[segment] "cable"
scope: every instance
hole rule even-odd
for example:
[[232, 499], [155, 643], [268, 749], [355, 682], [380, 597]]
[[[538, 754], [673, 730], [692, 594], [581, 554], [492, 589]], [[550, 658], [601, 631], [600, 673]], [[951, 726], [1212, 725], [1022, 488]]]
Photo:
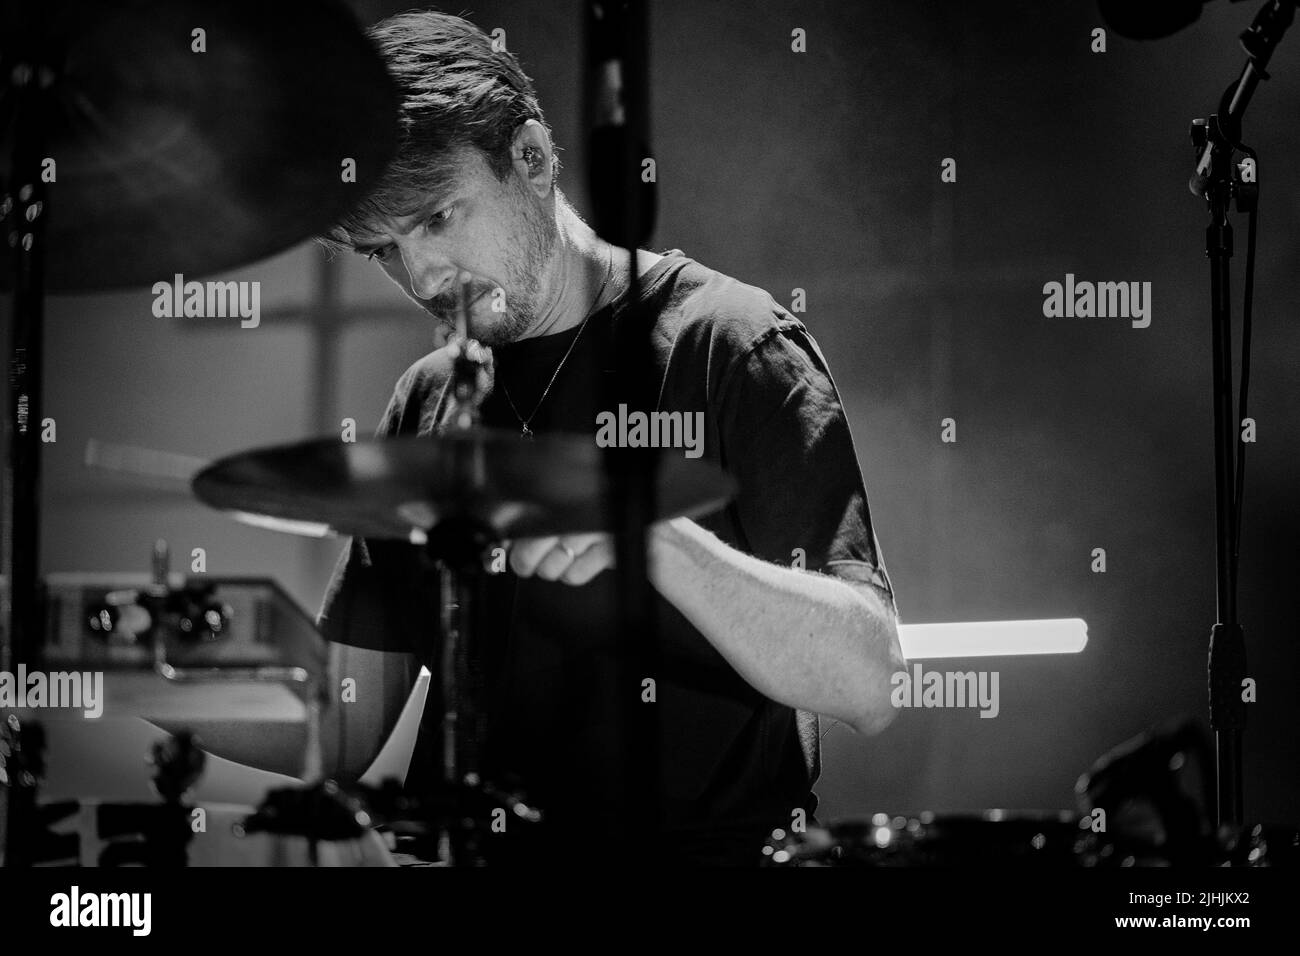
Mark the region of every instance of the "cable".
[[[1247, 402], [1249, 385], [1254, 276], [1256, 253], [1257, 215], [1259, 203], [1257, 180], [1255, 186], [1255, 197], [1248, 214], [1248, 234], [1244, 291], [1241, 352], [1241, 374], [1239, 391], [1237, 427], [1238, 431], [1235, 482], [1235, 498], [1233, 508], [1234, 535], [1230, 569], [1230, 584], [1235, 598], [1237, 587], [1243, 512], [1243, 496], [1246, 442], [1242, 441], [1240, 433], [1241, 423], [1247, 416]], [[1257, 157], [1253, 149], [1237, 144], [1239, 149], [1253, 161], [1258, 170]]]

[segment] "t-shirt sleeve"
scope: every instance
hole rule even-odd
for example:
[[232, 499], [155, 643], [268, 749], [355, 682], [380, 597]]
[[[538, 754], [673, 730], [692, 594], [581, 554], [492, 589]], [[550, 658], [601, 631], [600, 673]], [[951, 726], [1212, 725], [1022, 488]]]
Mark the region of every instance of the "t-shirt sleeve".
[[772, 562], [828, 574], [874, 587], [896, 609], [894, 593], [872, 525], [864, 482], [844, 409], [823, 355], [809, 333], [797, 322], [789, 321], [767, 333], [736, 363], [721, 391], [719, 418], [723, 447], [722, 464], [737, 481], [738, 492], [730, 506], [749, 553]]
[[[409, 542], [353, 537], [338, 557], [316, 622], [326, 640], [369, 649], [418, 653], [429, 642], [432, 623], [437, 621], [436, 592], [420, 549]], [[418, 433], [427, 414], [425, 399], [430, 385], [415, 366], [400, 378], [376, 432], [376, 437]]]

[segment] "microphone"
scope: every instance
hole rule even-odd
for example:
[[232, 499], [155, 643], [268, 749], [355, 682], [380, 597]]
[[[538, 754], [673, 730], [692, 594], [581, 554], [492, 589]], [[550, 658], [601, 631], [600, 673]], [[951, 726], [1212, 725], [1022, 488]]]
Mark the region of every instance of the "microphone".
[[1158, 39], [1174, 34], [1199, 18], [1203, 4], [1209, 0], [1099, 0], [1098, 5], [1102, 20], [1115, 32], [1128, 38], [1142, 40]]

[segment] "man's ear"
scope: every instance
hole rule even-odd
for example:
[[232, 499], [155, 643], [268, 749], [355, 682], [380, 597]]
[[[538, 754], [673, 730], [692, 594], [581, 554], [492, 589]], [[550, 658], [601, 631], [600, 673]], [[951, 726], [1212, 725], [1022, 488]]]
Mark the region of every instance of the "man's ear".
[[519, 125], [512, 139], [511, 150], [514, 171], [528, 182], [530, 187], [539, 197], [545, 198], [554, 187], [553, 150], [549, 135], [543, 125], [536, 120], [530, 119]]

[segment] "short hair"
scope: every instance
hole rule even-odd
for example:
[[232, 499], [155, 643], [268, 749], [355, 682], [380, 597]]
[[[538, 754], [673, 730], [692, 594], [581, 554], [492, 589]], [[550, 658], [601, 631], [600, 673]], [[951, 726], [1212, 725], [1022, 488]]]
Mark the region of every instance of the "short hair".
[[[372, 190], [317, 240], [334, 251], [351, 249], [353, 235], [374, 219], [409, 215], [417, 210], [424, 196], [447, 182], [457, 148], [476, 147], [498, 180], [504, 182], [512, 169], [511, 140], [519, 125], [532, 118], [549, 131], [532, 82], [510, 51], [494, 49], [492, 39], [469, 20], [435, 11], [410, 11], [383, 20], [367, 32], [383, 58], [399, 94], [397, 150]], [[558, 173], [560, 162], [552, 149], [552, 181]]]

